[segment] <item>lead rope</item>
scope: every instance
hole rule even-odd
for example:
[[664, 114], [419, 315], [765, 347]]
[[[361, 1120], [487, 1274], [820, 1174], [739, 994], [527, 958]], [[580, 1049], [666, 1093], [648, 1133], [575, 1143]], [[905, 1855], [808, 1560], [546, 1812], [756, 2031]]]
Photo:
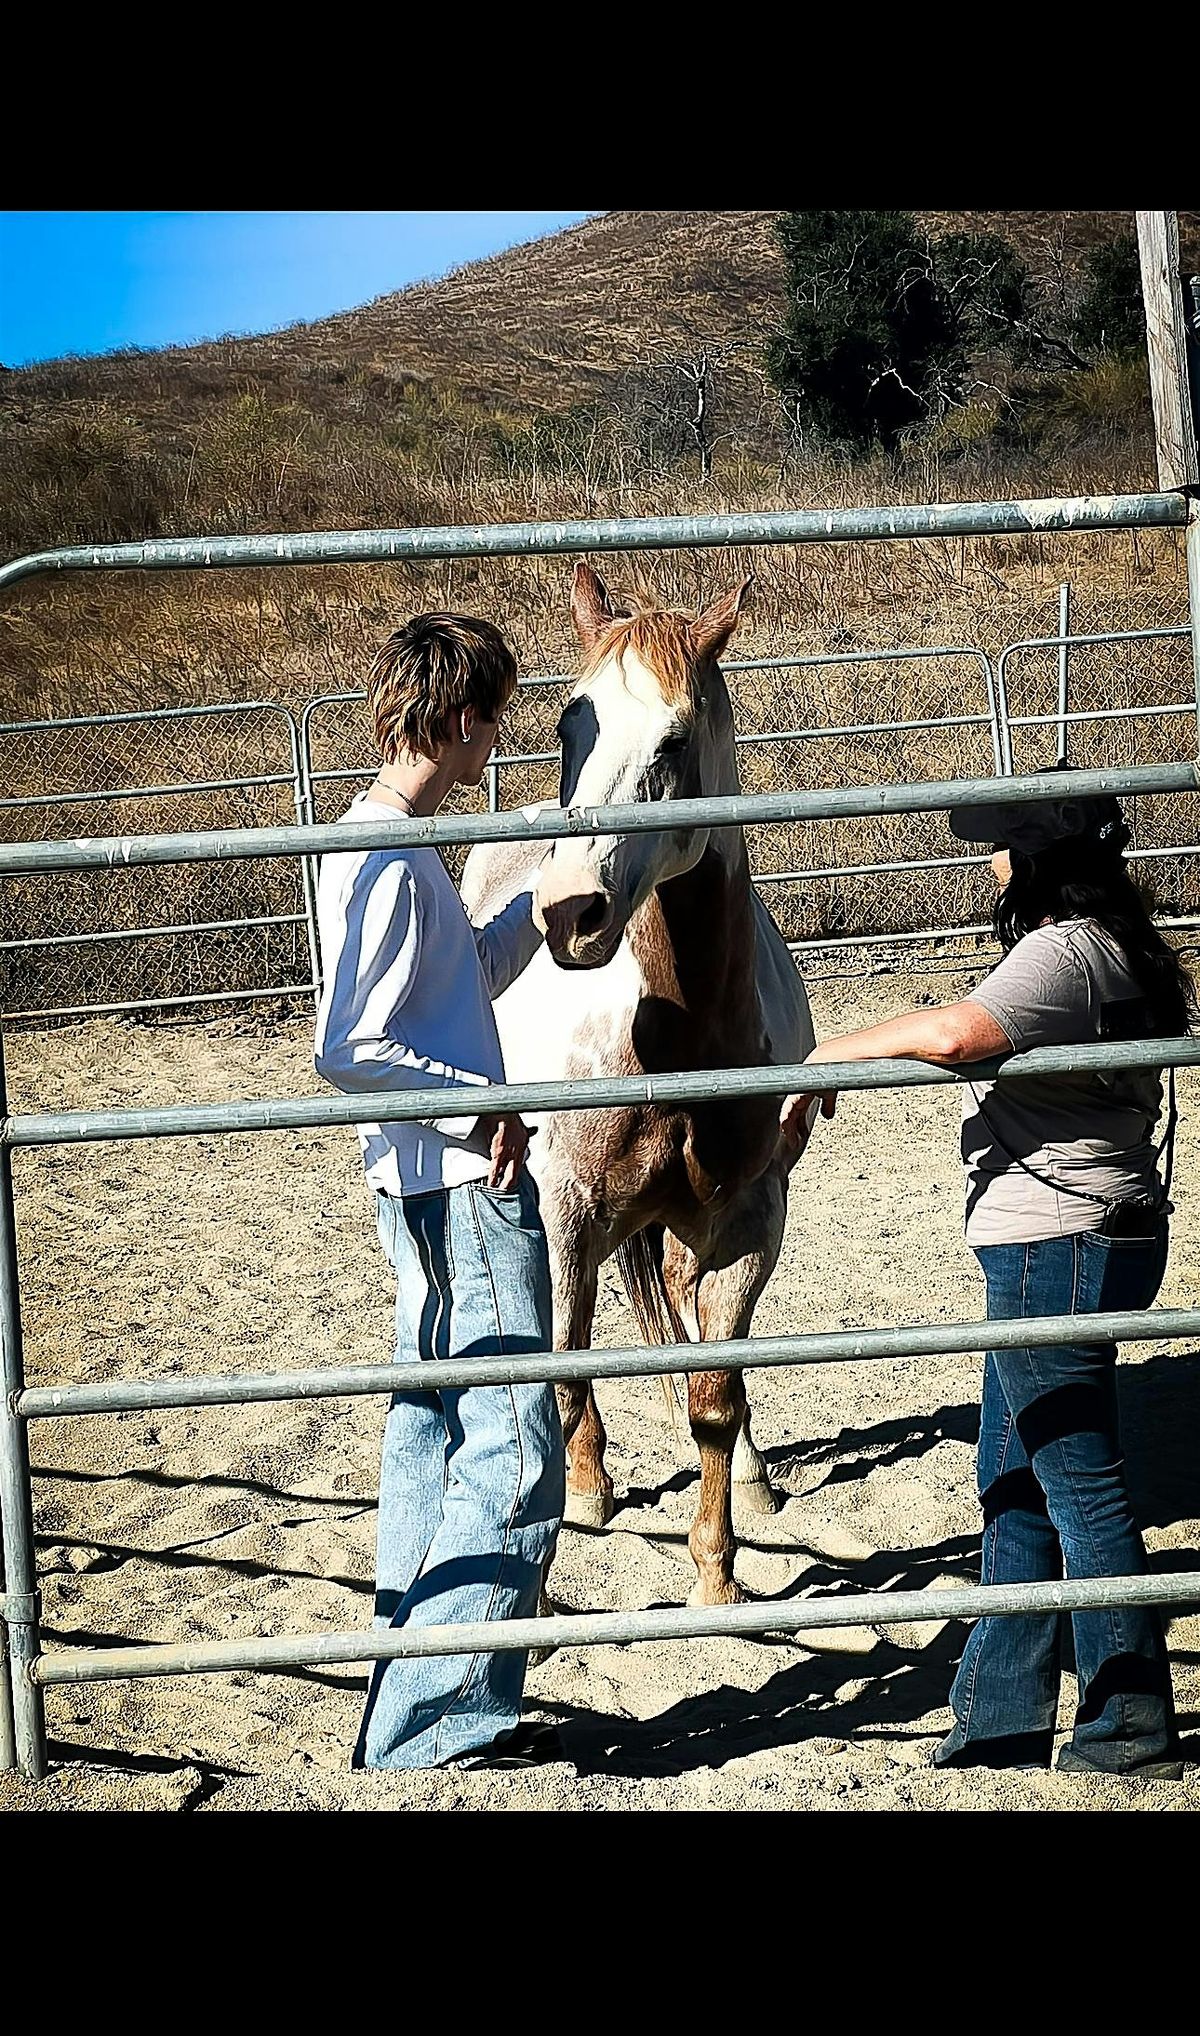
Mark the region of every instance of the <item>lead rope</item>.
[[[968, 1082], [977, 1110], [987, 1132], [1001, 1152], [1040, 1186], [1107, 1209], [1114, 1205], [1104, 1197], [1066, 1186], [1041, 1175], [1010, 1149], [996, 1130], [984, 1108], [982, 1099], [973, 1082]], [[1168, 1204], [1174, 1164], [1175, 1135], [1178, 1118], [1176, 1099], [1175, 1070], [1173, 1066], [1168, 1071], [1168, 1108], [1167, 1123], [1162, 1140], [1154, 1150], [1155, 1168], [1165, 1153], [1166, 1159], [1165, 1175], [1160, 1178], [1163, 1206]]]
[[1173, 1065], [1168, 1071], [1168, 1121], [1163, 1140], [1156, 1154], [1156, 1162], [1165, 1151], [1166, 1161], [1163, 1182], [1164, 1199], [1169, 1198], [1173, 1172], [1175, 1149], [1175, 1135], [1178, 1115], [1176, 1104], [1176, 1071]]

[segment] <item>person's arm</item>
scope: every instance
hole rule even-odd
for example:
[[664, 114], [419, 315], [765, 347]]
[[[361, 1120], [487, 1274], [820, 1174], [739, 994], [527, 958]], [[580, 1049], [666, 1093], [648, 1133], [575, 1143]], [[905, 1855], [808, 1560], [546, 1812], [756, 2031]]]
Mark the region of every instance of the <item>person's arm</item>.
[[526, 968], [544, 939], [544, 929], [535, 918], [533, 893], [527, 890], [520, 893], [498, 914], [485, 925], [472, 927], [476, 946], [490, 996], [495, 1001]]
[[[420, 899], [409, 870], [394, 860], [372, 866], [368, 860], [357, 873], [347, 905], [345, 933], [340, 951], [329, 959], [314, 1056], [317, 1074], [345, 1093], [381, 1090], [490, 1086], [488, 1076], [418, 1052], [404, 1039], [402, 1011], [416, 977], [422, 948]], [[528, 1151], [529, 1133], [519, 1116], [485, 1114], [437, 1121], [441, 1135], [462, 1141], [481, 1130], [490, 1150], [489, 1184], [505, 1190], [514, 1186]]]
[[407, 866], [395, 859], [374, 863], [369, 858], [356, 873], [346, 909], [346, 927], [340, 951], [326, 958], [327, 974], [314, 1054], [316, 1073], [346, 1094], [381, 1089], [487, 1086], [488, 1076], [415, 1051], [404, 1038], [403, 1009], [415, 982], [422, 951], [422, 921], [419, 895]]
[[[873, 1059], [914, 1059], [949, 1068], [1011, 1052], [1014, 1042], [984, 1006], [969, 998], [945, 1007], [913, 1010], [875, 1026], [823, 1041], [807, 1057], [806, 1064], [854, 1062]], [[800, 1147], [807, 1134], [806, 1118], [812, 1101], [811, 1091], [786, 1098], [780, 1116], [781, 1131], [789, 1144]], [[822, 1093], [821, 1114], [830, 1119], [836, 1108], [836, 1090]]]

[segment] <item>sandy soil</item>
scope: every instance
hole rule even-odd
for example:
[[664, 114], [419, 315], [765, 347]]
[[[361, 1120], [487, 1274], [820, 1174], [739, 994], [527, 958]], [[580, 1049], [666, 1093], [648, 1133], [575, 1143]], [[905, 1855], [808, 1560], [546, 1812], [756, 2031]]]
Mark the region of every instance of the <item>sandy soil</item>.
[[[1200, 1806], [1200, 1769], [1179, 1785], [1035, 1776], [936, 1777], [925, 1768], [964, 1631], [952, 1625], [862, 1635], [859, 1653], [817, 1654], [783, 1641], [562, 1651], [529, 1676], [530, 1707], [561, 1724], [576, 1763], [515, 1776], [355, 1776], [346, 1771], [365, 1679], [358, 1670], [181, 1678], [49, 1692], [53, 1774], [37, 1788], [0, 1778], [0, 1807], [13, 1810], [959, 1808], [1169, 1809]], [[28, 1373], [32, 1382], [372, 1360], [389, 1353], [388, 1274], [373, 1241], [352, 1132], [94, 1146], [17, 1155]], [[36, 1423], [31, 1436], [48, 1646], [344, 1628], [368, 1620], [379, 1402], [334, 1402]], [[941, 1358], [758, 1375], [751, 1382], [757, 1429], [783, 1504], [774, 1519], [747, 1522], [739, 1574], [756, 1593], [918, 1586], [973, 1579], [979, 1547], [973, 1476], [977, 1360]], [[982, 1285], [961, 1241], [955, 1096], [932, 1090], [847, 1099], [795, 1180], [784, 1258], [756, 1318], [762, 1331], [980, 1316]], [[161, 1030], [103, 1022], [10, 1042], [14, 1108], [311, 1092], [305, 1026], [230, 1020]], [[676, 1434], [653, 1381], [603, 1390], [620, 1511], [603, 1533], [564, 1532], [551, 1588], [562, 1606], [596, 1609], [683, 1602], [691, 1579], [685, 1543], [698, 1471], [686, 1425]], [[1133, 1349], [1122, 1371], [1130, 1460], [1156, 1566], [1200, 1568], [1200, 1464], [1195, 1447], [1200, 1349]], [[1163, 1305], [1192, 1305], [1200, 1282], [1200, 1113], [1185, 1081], [1177, 1178], [1181, 1208]], [[815, 984], [818, 1028], [825, 1033], [915, 1000], [958, 994], [966, 982], [951, 975]], [[1200, 1616], [1175, 1619], [1170, 1634], [1182, 1724], [1200, 1758]], [[636, 1340], [613, 1277], [602, 1292], [599, 1342]]]

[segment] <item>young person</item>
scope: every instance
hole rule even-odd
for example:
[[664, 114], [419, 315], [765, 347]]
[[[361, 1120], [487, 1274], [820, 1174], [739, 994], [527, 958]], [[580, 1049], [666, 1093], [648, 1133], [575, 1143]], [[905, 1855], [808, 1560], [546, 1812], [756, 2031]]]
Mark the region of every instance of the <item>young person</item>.
[[[984, 1520], [982, 1580], [985, 1584], [1145, 1574], [1148, 1559], [1135, 1518], [1119, 1439], [1115, 1344], [1089, 1336], [1086, 1318], [1097, 1311], [1147, 1309], [1158, 1294], [1166, 1265], [1170, 1206], [1157, 1170], [1154, 1131], [1162, 1103], [1158, 1073], [1129, 1069], [965, 1084], [962, 1150], [966, 1173], [966, 1234], [986, 1277], [988, 1319], [1078, 1314], [1079, 1338], [1069, 1345], [1008, 1348], [986, 1355], [977, 1473]], [[956, 1066], [1034, 1047], [1184, 1034], [1197, 1015], [1192, 980], [1153, 924], [1122, 856], [1130, 835], [1115, 799], [1062, 800], [951, 813], [951, 830], [964, 841], [990, 843], [1000, 891], [994, 923], [1006, 958], [965, 1000], [940, 1009], [918, 1010], [818, 1046], [811, 1062], [898, 1058]], [[1182, 1767], [1162, 1620], [1155, 1607], [1124, 1606], [1072, 1615], [1079, 1698], [1072, 1737], [1058, 1755], [1062, 1769], [1179, 1777]], [[933, 1755], [936, 1766], [1048, 1766], [1052, 1754], [1060, 1681], [1059, 1618], [1045, 1615], [982, 1618], [968, 1638], [951, 1694], [954, 1727]], [[798, 1139], [811, 1098], [799, 1095], [783, 1105], [784, 1133]]]
[[[348, 848], [321, 861], [318, 914], [325, 980], [316, 1027], [317, 1072], [344, 1092], [476, 1087], [481, 1114], [428, 1122], [389, 1122], [381, 1095], [381, 1120], [358, 1130], [381, 1242], [397, 1277], [397, 1362], [537, 1352], [551, 1348], [551, 1296], [546, 1241], [526, 1160], [528, 1134], [520, 1119], [488, 1113], [486, 1086], [505, 1079], [492, 1002], [526, 966], [543, 938], [526, 891], [483, 929], [472, 928], [438, 851], [432, 847], [362, 850]], [[400, 1393], [392, 1400], [384, 1433], [378, 1525], [376, 1622], [404, 1629], [534, 1616], [565, 1493], [563, 1440], [552, 1386], [526, 1385]], [[342, 816], [346, 823], [435, 814], [454, 787], [479, 785], [518, 677], [514, 655], [492, 624], [460, 615], [418, 615], [383, 644], [368, 678], [368, 697], [381, 762], [375, 781]], [[376, 1664], [354, 1760], [359, 1766], [522, 1765], [563, 1755], [552, 1730], [519, 1722], [526, 1654], [504, 1652], [385, 1660]]]

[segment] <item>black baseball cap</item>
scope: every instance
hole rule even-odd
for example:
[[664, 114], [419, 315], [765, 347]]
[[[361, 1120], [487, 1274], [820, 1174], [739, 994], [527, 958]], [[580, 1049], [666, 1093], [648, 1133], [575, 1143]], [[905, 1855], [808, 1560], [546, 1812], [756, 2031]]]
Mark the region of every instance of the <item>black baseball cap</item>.
[[[947, 816], [951, 832], [963, 842], [982, 843], [1032, 856], [1056, 844], [1076, 840], [1110, 845], [1119, 851], [1129, 839], [1121, 804], [1109, 795], [1080, 798], [1049, 799], [1029, 804], [987, 804], [951, 809]], [[1075, 767], [1062, 761], [1049, 770], [1067, 773]]]

